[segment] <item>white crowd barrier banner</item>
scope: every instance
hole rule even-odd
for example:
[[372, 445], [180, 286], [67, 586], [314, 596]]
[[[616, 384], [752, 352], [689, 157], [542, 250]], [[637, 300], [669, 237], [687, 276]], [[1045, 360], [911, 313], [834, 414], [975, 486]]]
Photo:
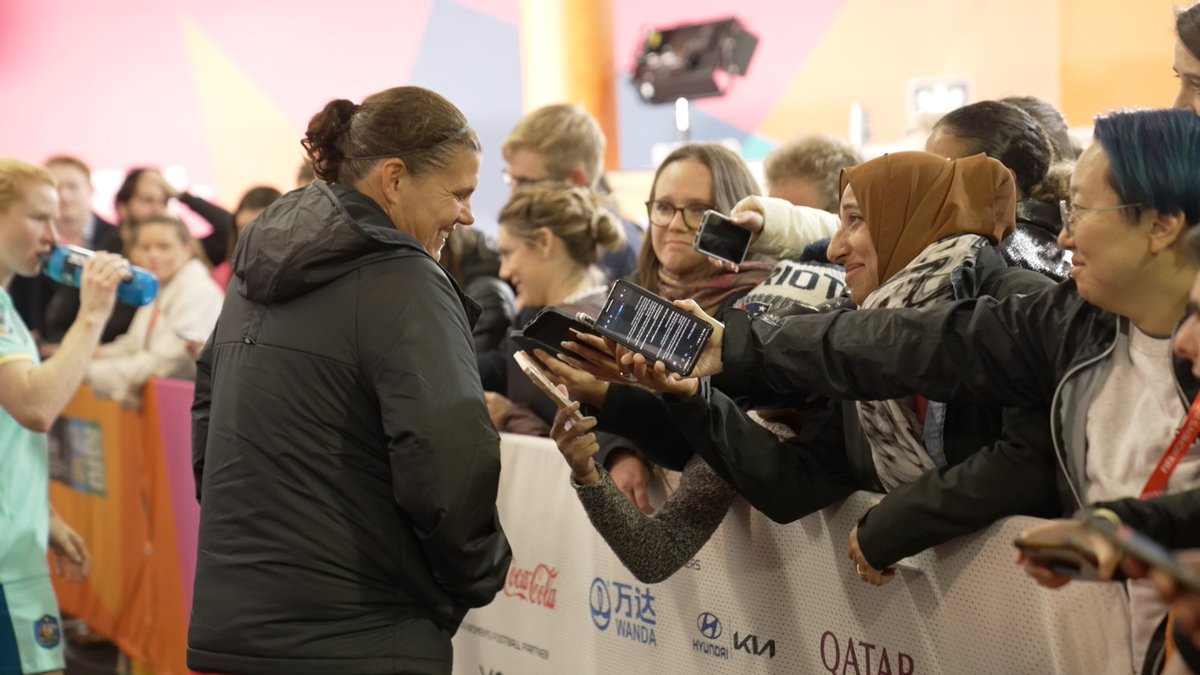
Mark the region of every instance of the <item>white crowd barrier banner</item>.
[[738, 500], [715, 535], [686, 567], [658, 585], [641, 583], [627, 571], [592, 527], [568, 482], [568, 469], [552, 442], [546, 439], [505, 435], [498, 510], [515, 554], [506, 587], [489, 606], [469, 613], [455, 638], [455, 674], [494, 675], [582, 673], [731, 673], [764, 672], [847, 675], [1086, 673], [1130, 673], [1128, 605], [1121, 584], [1075, 582], [1057, 591], [1042, 590], [1014, 564], [1013, 538], [1036, 519], [1015, 517], [907, 560], [917, 571], [903, 571], [887, 587], [871, 587], [858, 579], [846, 555], [848, 532], [879, 495], [862, 493], [790, 525], [777, 525]]

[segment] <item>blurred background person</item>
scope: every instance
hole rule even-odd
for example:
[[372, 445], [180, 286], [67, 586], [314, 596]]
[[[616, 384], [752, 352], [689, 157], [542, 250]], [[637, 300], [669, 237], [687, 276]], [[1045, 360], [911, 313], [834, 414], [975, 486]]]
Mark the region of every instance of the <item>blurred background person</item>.
[[1008, 264], [1045, 274], [1057, 282], [1066, 279], [1070, 272], [1070, 257], [1056, 243], [1061, 227], [1057, 197], [1043, 202], [1031, 196], [1046, 177], [1054, 156], [1052, 147], [1042, 126], [1032, 117], [1016, 105], [998, 101], [980, 101], [957, 109], [943, 116], [935, 125], [926, 143], [926, 151], [953, 159], [983, 153], [1003, 163], [1014, 175], [1018, 191], [1017, 228], [1000, 246]]
[[[765, 159], [764, 169], [769, 197], [785, 200], [796, 206], [809, 207], [809, 216], [825, 212], [834, 215], [812, 229], [818, 237], [823, 226], [835, 229], [841, 196], [839, 184], [842, 171], [860, 164], [863, 156], [847, 142], [827, 134], [813, 134], [789, 142], [773, 150]], [[828, 237], [821, 236], [800, 251], [782, 251], [776, 254], [779, 259], [775, 267], [764, 281], [749, 293], [740, 305], [752, 316], [764, 311], [780, 311], [797, 303], [816, 305], [845, 293], [844, 268], [830, 262], [827, 255]], [[762, 214], [768, 201], [748, 196], [733, 208], [734, 218], [744, 210]], [[751, 247], [762, 249], [761, 242]]]
[[110, 238], [99, 243], [101, 247], [112, 250], [119, 246], [123, 248], [129, 244], [133, 228], [139, 223], [167, 210], [169, 200], [174, 199], [207, 221], [211, 228], [209, 233], [199, 239], [204, 257], [210, 265], [217, 265], [225, 261], [227, 255], [228, 241], [234, 226], [232, 214], [216, 204], [196, 195], [176, 189], [156, 168], [135, 168], [128, 172], [114, 199], [115, 207], [120, 219], [119, 227], [120, 243]]
[[516, 299], [512, 287], [499, 277], [500, 257], [495, 245], [489, 238], [476, 229], [456, 229], [448, 239], [442, 253], [441, 264], [455, 280], [466, 295], [479, 304], [482, 311], [473, 328], [473, 338], [477, 355], [483, 355], [499, 348], [513, 324], [516, 314]]
[[1061, 111], [1046, 101], [1034, 96], [1008, 96], [998, 101], [1016, 106], [1032, 117], [1042, 129], [1050, 143], [1051, 153], [1051, 165], [1062, 163], [1072, 165], [1082, 151], [1070, 136], [1068, 123]]
[[272, 203], [283, 194], [277, 189], [269, 186], [256, 186], [246, 191], [240, 200], [233, 214], [234, 227], [230, 234], [225, 260], [213, 266], [212, 277], [223, 291], [228, 287], [232, 279], [232, 268], [231, 261], [240, 233]]
[[764, 170], [768, 197], [784, 199], [794, 204], [836, 213], [840, 202], [839, 181], [841, 170], [860, 164], [863, 160], [863, 155], [848, 142], [828, 134], [813, 134], [790, 141], [772, 150], [764, 160]]
[[[608, 285], [597, 282], [597, 267], [604, 252], [622, 248], [625, 242], [619, 218], [605, 207], [591, 190], [560, 183], [540, 183], [514, 190], [499, 216], [499, 237], [500, 277], [515, 289], [519, 312], [517, 323], [522, 326], [545, 308], [556, 308], [571, 316], [583, 311], [594, 318], [602, 308], [608, 292]], [[498, 387], [487, 391], [489, 411], [498, 431], [546, 436], [555, 415], [555, 405], [522, 373], [512, 357], [518, 348], [509, 338], [495, 357], [501, 361], [503, 380]]]
[[110, 398], [127, 408], [140, 408], [142, 388], [151, 377], [193, 379], [195, 375], [195, 361], [188, 349], [188, 341], [204, 341], [213, 328], [222, 305], [222, 291], [212, 279], [208, 267], [194, 254], [194, 240], [183, 221], [165, 213], [142, 221], [134, 228], [131, 255], [138, 265], [150, 271], [159, 281], [159, 293], [152, 303], [137, 309], [128, 331], [111, 343], [101, 346], [87, 369], [86, 381], [99, 398]]
[[56, 155], [46, 160], [44, 164], [57, 179], [60, 198], [60, 215], [57, 228], [60, 242], [96, 250], [99, 242], [115, 230], [116, 226], [99, 217], [92, 209], [93, 188], [90, 169], [81, 159], [67, 155]]
[[[120, 253], [131, 254], [132, 236], [137, 224], [157, 217], [167, 211], [169, 200], [175, 198], [211, 224], [211, 232], [200, 240], [195, 252], [205, 259], [207, 266], [225, 261], [230, 233], [233, 227], [232, 214], [217, 205], [197, 196], [176, 190], [156, 168], [143, 168], [130, 169], [114, 197], [114, 207], [120, 219], [117, 229], [108, 231], [96, 243], [96, 249]], [[45, 343], [42, 348], [44, 354], [52, 353], [78, 306], [78, 290], [64, 286], [56, 291], [47, 311]], [[128, 330], [136, 308], [119, 303], [106, 327], [102, 339], [104, 343], [111, 342]]]
[[[581, 106], [574, 104], [554, 104], [537, 109], [523, 117], [511, 131], [501, 147], [506, 166], [504, 172], [505, 180], [512, 189], [547, 181], [559, 181], [586, 188], [602, 195], [607, 193], [604, 177], [604, 163], [606, 139], [598, 122]], [[626, 246], [605, 254], [601, 264], [608, 281], [629, 277], [637, 266], [637, 252], [644, 234], [637, 225], [621, 219]]]

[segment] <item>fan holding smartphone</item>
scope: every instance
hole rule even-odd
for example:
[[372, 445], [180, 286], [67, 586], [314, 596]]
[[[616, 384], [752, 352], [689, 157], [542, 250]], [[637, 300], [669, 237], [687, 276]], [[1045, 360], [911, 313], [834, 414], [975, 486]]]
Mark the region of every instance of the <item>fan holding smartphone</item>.
[[523, 373], [511, 356], [520, 349], [551, 348], [548, 335], [559, 327], [543, 325], [555, 317], [571, 322], [577, 313], [594, 315], [601, 308], [607, 288], [597, 281], [600, 253], [620, 246], [624, 240], [620, 221], [603, 206], [592, 191], [556, 183], [541, 183], [516, 189], [501, 212], [497, 246], [500, 256], [499, 276], [513, 286], [519, 311], [516, 324], [524, 327], [536, 316], [546, 317], [537, 325], [548, 330], [534, 331], [541, 339], [526, 338], [521, 330], [505, 340], [497, 351], [478, 357], [491, 418], [499, 431], [545, 436], [557, 409]]
[[717, 260], [733, 265], [735, 270], [744, 261], [749, 249], [752, 236], [751, 230], [741, 224], [735, 224], [729, 217], [709, 208], [704, 213], [693, 244], [695, 250]]

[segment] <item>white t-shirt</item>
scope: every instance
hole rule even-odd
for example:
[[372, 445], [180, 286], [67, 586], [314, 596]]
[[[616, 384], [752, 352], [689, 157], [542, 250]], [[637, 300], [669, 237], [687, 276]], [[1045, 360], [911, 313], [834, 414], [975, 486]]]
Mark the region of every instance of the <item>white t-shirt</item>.
[[[1088, 409], [1086, 473], [1088, 481], [1086, 500], [1090, 503], [1139, 496], [1151, 474], [1173, 439], [1186, 411], [1178, 390], [1173, 370], [1170, 339], [1153, 337], [1130, 325], [1127, 338], [1120, 339], [1110, 358], [1111, 371]], [[1129, 583], [1134, 671], [1140, 671], [1149, 641], [1166, 612], [1166, 607], [1148, 582]], [[1179, 464], [1168, 482], [1167, 492], [1174, 493], [1200, 486], [1200, 454], [1194, 446]]]

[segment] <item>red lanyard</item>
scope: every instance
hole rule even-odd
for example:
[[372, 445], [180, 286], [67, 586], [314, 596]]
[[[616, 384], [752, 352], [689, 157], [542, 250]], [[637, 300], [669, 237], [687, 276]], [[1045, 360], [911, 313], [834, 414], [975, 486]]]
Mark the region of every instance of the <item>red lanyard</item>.
[[1164, 492], [1171, 476], [1184, 456], [1194, 444], [1200, 434], [1200, 395], [1198, 395], [1192, 404], [1184, 421], [1164, 455], [1160, 460], [1144, 486], [1140, 499], [1144, 501], [1158, 496]]

